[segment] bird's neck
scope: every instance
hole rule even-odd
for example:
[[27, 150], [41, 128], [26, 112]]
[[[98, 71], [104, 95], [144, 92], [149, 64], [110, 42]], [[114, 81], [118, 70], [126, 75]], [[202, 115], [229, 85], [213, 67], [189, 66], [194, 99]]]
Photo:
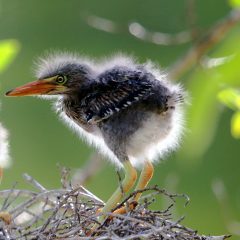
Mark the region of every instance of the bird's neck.
[[94, 84], [89, 84], [86, 86], [81, 86], [81, 89], [76, 89], [76, 91], [72, 91], [72, 92], [65, 95], [63, 97], [61, 101], [62, 111], [64, 111], [67, 116], [73, 120], [76, 121], [87, 124], [85, 117], [85, 113], [83, 111], [83, 106], [85, 102], [84, 100], [88, 95], [94, 91]]
[[83, 129], [88, 132], [92, 132], [94, 131], [94, 127], [91, 125], [89, 125], [86, 119], [85, 114], [81, 105], [82, 100], [84, 97], [84, 95], [74, 94], [66, 96], [61, 100], [60, 104], [61, 106], [60, 108], [62, 113], [63, 111], [67, 117], [73, 121]]
[[65, 95], [62, 100], [62, 102], [65, 108], [76, 108], [78, 104], [79, 107], [82, 100], [84, 97], [84, 95], [83, 94], [75, 93], [70, 94], [72, 95], [68, 94], [70, 95]]
[[77, 91], [75, 92], [71, 92], [73, 93], [63, 96], [63, 97], [61, 101], [62, 108], [69, 118], [75, 118], [75, 116], [77, 116], [81, 118], [82, 114], [83, 114], [82, 111], [81, 105], [84, 98], [88, 95], [88, 91]]

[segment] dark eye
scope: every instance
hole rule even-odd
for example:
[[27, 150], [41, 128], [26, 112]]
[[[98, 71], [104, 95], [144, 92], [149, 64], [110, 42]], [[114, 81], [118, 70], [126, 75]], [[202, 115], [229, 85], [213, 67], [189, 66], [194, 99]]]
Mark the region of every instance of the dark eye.
[[67, 81], [67, 77], [62, 75], [58, 75], [60, 76], [57, 76], [56, 81], [58, 84], [63, 84]]

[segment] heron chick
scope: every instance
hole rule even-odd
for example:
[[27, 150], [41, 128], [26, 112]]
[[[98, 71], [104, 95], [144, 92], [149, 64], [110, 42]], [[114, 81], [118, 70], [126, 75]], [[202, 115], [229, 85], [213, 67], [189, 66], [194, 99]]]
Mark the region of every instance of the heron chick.
[[[145, 188], [153, 174], [153, 162], [158, 160], [165, 153], [176, 148], [182, 133], [183, 111], [182, 106], [185, 96], [183, 89], [177, 84], [170, 83], [166, 74], [160, 70], [150, 62], [139, 64], [132, 58], [120, 55], [100, 61], [90, 61], [71, 54], [63, 53], [49, 56], [40, 60], [37, 72], [37, 80], [7, 92], [6, 96], [55, 96], [57, 112], [65, 122], [79, 132], [82, 137], [92, 143], [116, 165], [123, 168], [125, 172], [125, 177], [121, 185], [108, 200], [102, 210], [103, 213], [111, 211], [122, 198], [124, 193], [128, 192], [134, 185], [137, 178], [137, 168], [141, 168], [141, 173], [135, 189], [140, 190]], [[136, 194], [133, 200], [137, 201], [141, 194]]]

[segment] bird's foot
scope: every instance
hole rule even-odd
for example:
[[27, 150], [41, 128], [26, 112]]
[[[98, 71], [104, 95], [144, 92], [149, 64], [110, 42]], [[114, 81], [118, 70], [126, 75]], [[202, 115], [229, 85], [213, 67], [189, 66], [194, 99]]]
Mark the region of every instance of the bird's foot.
[[91, 228], [86, 231], [85, 232], [85, 233], [87, 237], [94, 236], [98, 235], [97, 230], [101, 227], [104, 222], [108, 220], [108, 219], [105, 218], [105, 216], [102, 216], [102, 218], [99, 217], [98, 221], [91, 226], [89, 227]]
[[[138, 202], [133, 200], [133, 201], [130, 202], [125, 204], [125, 205], [118, 208], [112, 212], [113, 215], [110, 216], [106, 219], [111, 220], [114, 216], [114, 214], [120, 214], [124, 214], [135, 209], [138, 204]], [[98, 208], [100, 209], [97, 209], [96, 213], [99, 214], [101, 213], [103, 208]]]
[[[95, 236], [97, 230], [103, 223], [111, 221], [114, 217], [114, 215], [118, 215], [125, 214], [130, 211], [134, 210], [138, 204], [138, 202], [136, 201], [131, 201], [125, 205], [118, 208], [111, 213], [113, 214], [107, 217], [104, 214], [98, 217], [98, 223], [95, 223], [91, 228], [91, 230], [88, 230], [86, 233], [87, 236]], [[96, 213], [99, 214], [101, 214], [103, 208], [99, 208]]]
[[[114, 212], [113, 210], [113, 214], [124, 214], [135, 209], [138, 204], [138, 202], [133, 200], [133, 201], [130, 202], [119, 208], [117, 208]], [[115, 216], [110, 216], [110, 220], [111, 219]]]

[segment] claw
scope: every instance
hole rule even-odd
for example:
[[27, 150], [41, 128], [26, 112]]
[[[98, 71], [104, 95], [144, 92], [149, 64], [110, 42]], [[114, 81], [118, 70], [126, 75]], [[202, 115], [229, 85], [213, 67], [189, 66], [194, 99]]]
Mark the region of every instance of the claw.
[[[114, 214], [124, 214], [135, 209], [138, 204], [138, 202], [136, 201], [132, 201], [126, 206], [124, 206], [115, 210], [113, 213]], [[112, 216], [108, 217], [111, 219], [114, 217]]]

